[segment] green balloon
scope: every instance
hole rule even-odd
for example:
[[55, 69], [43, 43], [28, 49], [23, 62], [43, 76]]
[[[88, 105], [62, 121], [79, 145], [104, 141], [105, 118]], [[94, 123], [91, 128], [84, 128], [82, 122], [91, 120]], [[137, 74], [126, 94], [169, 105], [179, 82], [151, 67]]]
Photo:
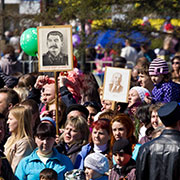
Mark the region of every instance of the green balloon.
[[20, 38], [20, 45], [23, 51], [27, 54], [31, 56], [36, 56], [37, 52], [38, 52], [37, 37], [37, 29], [35, 28], [30, 28], [26, 30], [25, 30], [22, 34]]

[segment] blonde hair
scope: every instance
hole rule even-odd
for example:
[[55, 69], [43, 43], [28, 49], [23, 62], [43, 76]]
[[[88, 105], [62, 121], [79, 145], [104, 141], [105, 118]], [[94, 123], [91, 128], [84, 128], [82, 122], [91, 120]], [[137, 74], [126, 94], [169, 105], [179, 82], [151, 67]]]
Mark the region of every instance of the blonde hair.
[[32, 115], [30, 109], [28, 109], [22, 106], [15, 106], [10, 110], [9, 114], [10, 112], [18, 122], [17, 129], [17, 131], [12, 133], [10, 137], [9, 141], [7, 141], [6, 146], [7, 151], [6, 155], [8, 160], [10, 159], [10, 153], [9, 155], [12, 145], [21, 139], [25, 137], [26, 137], [29, 142], [28, 142], [31, 148], [33, 149], [31, 144], [29, 140], [31, 137], [32, 139], [32, 126], [31, 128]]
[[13, 90], [15, 90], [19, 96], [20, 100], [20, 102], [24, 101], [24, 99], [25, 101], [28, 96], [29, 92], [25, 87], [14, 87]]
[[107, 119], [111, 121], [114, 116], [114, 111], [111, 109], [106, 109], [99, 115], [98, 119]]
[[87, 121], [84, 117], [80, 116], [78, 117], [72, 117], [68, 119], [67, 120], [65, 124], [65, 127], [69, 124], [73, 126], [78, 132], [79, 130], [82, 136], [83, 144], [87, 144], [88, 143], [89, 135], [89, 128], [87, 122]]

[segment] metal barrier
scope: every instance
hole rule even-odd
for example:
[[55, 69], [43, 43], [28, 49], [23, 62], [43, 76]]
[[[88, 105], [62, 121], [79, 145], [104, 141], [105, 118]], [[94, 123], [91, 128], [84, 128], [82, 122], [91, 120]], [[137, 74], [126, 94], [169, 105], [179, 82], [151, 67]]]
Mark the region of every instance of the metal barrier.
[[102, 68], [104, 64], [111, 64], [111, 67], [113, 65], [113, 61], [105, 61], [99, 60], [95, 60], [93, 61], [86, 61], [86, 63], [90, 64], [91, 72], [93, 69], [93, 64], [99, 63], [99, 64]]
[[[23, 74], [35, 72], [38, 72], [38, 60], [32, 60], [31, 56], [30, 58], [29, 56], [29, 60], [20, 60], [20, 61], [22, 65], [22, 70]], [[97, 60], [99, 61], [95, 60], [97, 61], [87, 61], [86, 63], [90, 64], [90, 68], [92, 72], [93, 70], [93, 64], [99, 63], [99, 64], [103, 69], [103, 66], [107, 64], [111, 64], [112, 67], [113, 65], [113, 61], [105, 61]], [[132, 69], [134, 67], [134, 63], [130, 61], [127, 61], [126, 68], [128, 68]]]
[[22, 73], [25, 74], [34, 72], [38, 72], [38, 60], [34, 60], [31, 59], [27, 60], [22, 60], [20, 61], [22, 65]]
[[[112, 67], [113, 65], [113, 61], [105, 61], [99, 60], [96, 60], [92, 61], [87, 61], [85, 62], [90, 64], [91, 72], [93, 69], [93, 64], [99, 63], [99, 65], [103, 68], [105, 64], [111, 64]], [[134, 62], [130, 61], [127, 61], [125, 68], [127, 68], [132, 69], [134, 66], [135, 65]]]

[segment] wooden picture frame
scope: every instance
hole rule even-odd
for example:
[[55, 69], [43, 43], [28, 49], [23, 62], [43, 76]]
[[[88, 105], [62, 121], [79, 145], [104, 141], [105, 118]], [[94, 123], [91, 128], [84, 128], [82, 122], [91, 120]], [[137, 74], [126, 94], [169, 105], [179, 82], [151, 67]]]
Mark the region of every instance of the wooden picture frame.
[[70, 25], [63, 25], [61, 26], [43, 26], [37, 27], [38, 47], [38, 62], [39, 72], [51, 72], [68, 71], [73, 69], [73, 55], [72, 34], [72, 26]]
[[103, 99], [106, 100], [114, 101], [119, 102], [127, 103], [128, 101], [128, 95], [130, 86], [131, 76], [131, 69], [120, 68], [112, 67], [106, 67], [105, 69], [105, 73], [103, 87]]

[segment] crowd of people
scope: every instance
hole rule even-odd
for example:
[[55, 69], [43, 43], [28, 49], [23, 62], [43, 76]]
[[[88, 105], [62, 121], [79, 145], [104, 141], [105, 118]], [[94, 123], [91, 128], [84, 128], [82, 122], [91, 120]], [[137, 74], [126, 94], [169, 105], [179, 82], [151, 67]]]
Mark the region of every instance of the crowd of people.
[[[121, 53], [107, 50], [104, 56], [102, 56], [102, 51], [97, 50], [95, 57], [90, 50], [87, 55], [98, 59], [95, 64], [95, 72], [103, 72], [104, 66], [112, 66], [118, 68], [127, 68], [127, 62], [133, 62], [132, 74], [128, 96], [128, 102], [116, 102], [103, 99], [103, 87], [99, 85], [94, 75], [91, 71], [83, 72], [77, 67], [66, 73], [59, 73], [57, 81], [58, 90], [56, 91], [55, 78], [41, 73], [30, 73], [23, 75], [18, 68], [20, 67], [17, 60], [11, 60], [18, 67], [17, 69], [11, 64], [8, 69], [3, 67], [1, 61], [8, 60], [16, 57], [15, 50], [10, 44], [6, 46], [6, 52], [0, 61], [0, 175], [1, 179], [10, 180], [16, 179], [21, 180], [63, 180], [79, 180], [118, 180], [122, 179], [135, 180], [176, 180], [180, 179], [180, 173], [179, 169], [180, 163], [180, 104], [180, 56], [178, 52], [174, 53], [169, 49], [170, 55], [168, 61], [165, 56], [161, 56], [151, 49], [147, 43], [142, 44], [138, 53], [135, 48], [131, 46], [131, 42], [128, 38], [125, 42], [125, 47], [121, 49]], [[105, 65], [98, 63], [101, 59], [109, 62]], [[122, 80], [120, 74], [115, 74], [117, 79]], [[121, 93], [113, 90], [109, 93]], [[108, 58], [111, 53], [112, 57]]]

